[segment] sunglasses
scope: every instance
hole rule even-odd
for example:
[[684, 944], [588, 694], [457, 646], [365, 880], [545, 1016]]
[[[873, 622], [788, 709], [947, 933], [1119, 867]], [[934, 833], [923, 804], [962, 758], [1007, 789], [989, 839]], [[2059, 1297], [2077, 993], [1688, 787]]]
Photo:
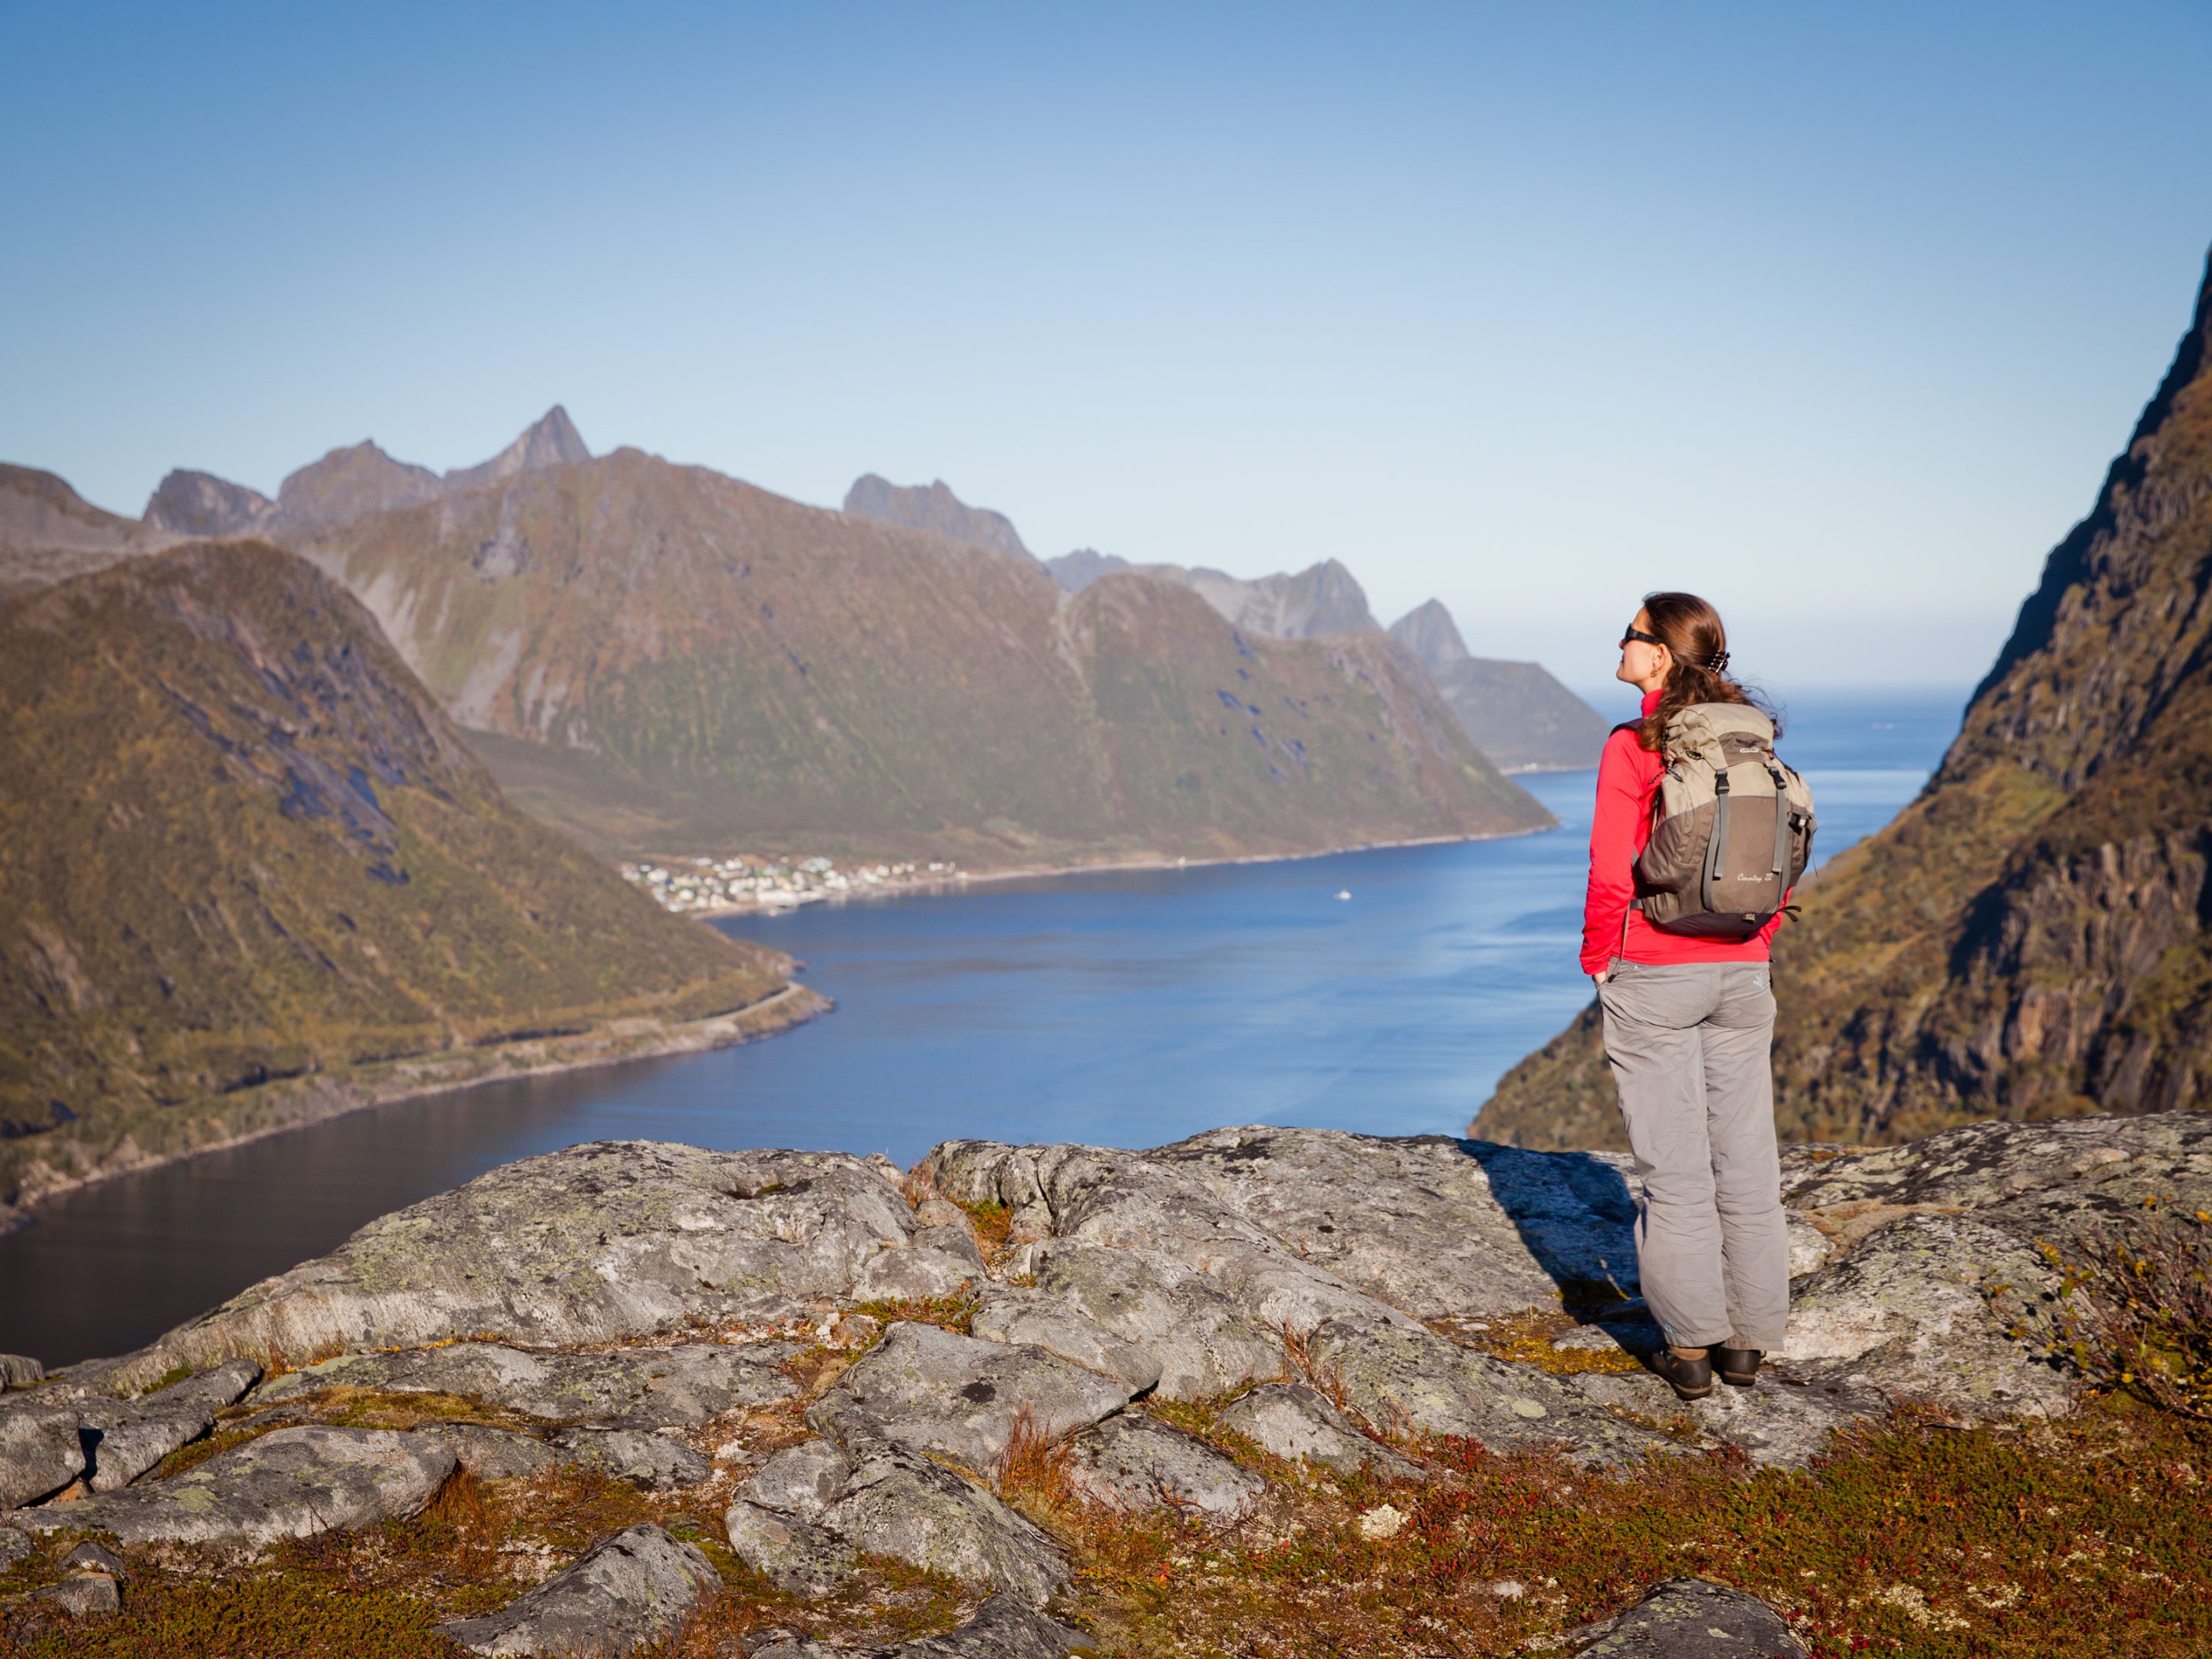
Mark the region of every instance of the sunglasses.
[[1665, 641], [1652, 635], [1636, 629], [1632, 626], [1626, 629], [1623, 637], [1618, 643], [1622, 649], [1632, 641], [1639, 641], [1657, 647], [1665, 647]]

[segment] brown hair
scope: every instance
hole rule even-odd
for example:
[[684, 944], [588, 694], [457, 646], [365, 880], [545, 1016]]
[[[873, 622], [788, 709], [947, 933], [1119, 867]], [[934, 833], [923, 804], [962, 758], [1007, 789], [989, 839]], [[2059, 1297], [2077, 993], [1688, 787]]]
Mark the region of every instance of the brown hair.
[[1716, 608], [1700, 597], [1686, 592], [1666, 591], [1648, 593], [1642, 603], [1652, 633], [1667, 647], [1672, 661], [1653, 713], [1640, 722], [1639, 742], [1646, 751], [1659, 752], [1668, 720], [1686, 706], [1704, 702], [1755, 705], [1773, 718], [1772, 712], [1725, 672], [1729, 660], [1725, 630]]

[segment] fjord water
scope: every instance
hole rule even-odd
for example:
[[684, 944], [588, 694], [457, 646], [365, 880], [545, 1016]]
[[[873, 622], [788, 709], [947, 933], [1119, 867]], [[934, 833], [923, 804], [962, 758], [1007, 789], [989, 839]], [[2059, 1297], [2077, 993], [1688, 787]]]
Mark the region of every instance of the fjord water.
[[[726, 925], [794, 954], [838, 1012], [770, 1041], [719, 1053], [498, 1084], [361, 1113], [106, 1182], [44, 1207], [32, 1224], [0, 1238], [0, 1348], [56, 1364], [132, 1348], [261, 1278], [329, 1249], [365, 1221], [516, 1158], [598, 1138], [660, 1138], [722, 1148], [777, 1146], [886, 1152], [904, 1164], [949, 1137], [1152, 1146], [1221, 1125], [1261, 1121], [1394, 1133], [1461, 1133], [1500, 1073], [1568, 1022], [1590, 995], [1576, 961], [1592, 774], [1579, 771], [1521, 778], [1561, 821], [1556, 832], [1489, 842], [1360, 852], [1287, 862], [1034, 879], [744, 918]], [[1814, 784], [1824, 859], [1883, 823], [1917, 792], [1957, 726], [1962, 694], [1794, 699], [1783, 751]]]

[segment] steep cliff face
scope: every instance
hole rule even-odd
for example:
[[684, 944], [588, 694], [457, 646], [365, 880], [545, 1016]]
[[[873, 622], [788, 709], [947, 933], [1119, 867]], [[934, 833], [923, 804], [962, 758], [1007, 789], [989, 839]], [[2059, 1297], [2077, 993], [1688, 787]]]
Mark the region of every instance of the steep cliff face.
[[[1778, 943], [1779, 1109], [1787, 1129], [1818, 1138], [1891, 1141], [1975, 1118], [2049, 1118], [2095, 1109], [2151, 1110], [2202, 1105], [2212, 1057], [2212, 275], [2173, 365], [2107, 477], [2094, 509], [2058, 545], [1930, 785], [1893, 825], [1827, 866], [1802, 892], [1805, 921]], [[1484, 1132], [1535, 1145], [1617, 1145], [1619, 1135], [1593, 1016], [1588, 1015], [1507, 1076], [1478, 1120]]]

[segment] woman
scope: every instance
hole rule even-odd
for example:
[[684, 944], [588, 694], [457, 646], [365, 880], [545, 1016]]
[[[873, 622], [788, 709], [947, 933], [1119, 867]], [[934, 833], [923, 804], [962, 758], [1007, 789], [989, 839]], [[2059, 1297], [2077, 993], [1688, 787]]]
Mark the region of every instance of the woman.
[[1623, 636], [1616, 678], [1643, 691], [1642, 720], [1614, 728], [1599, 763], [1581, 962], [1598, 986], [1607, 1054], [1645, 1194], [1636, 1235], [1642, 1290], [1667, 1341], [1653, 1367], [1686, 1400], [1710, 1394], [1715, 1371], [1734, 1386], [1753, 1387], [1762, 1354], [1782, 1343], [1788, 1311], [1787, 1232], [1781, 1205], [1770, 1056], [1775, 1005], [1770, 987], [1769, 940], [1780, 914], [1749, 939], [1699, 938], [1660, 931], [1635, 907], [1634, 864], [1650, 835], [1667, 723], [1679, 710], [1696, 703], [1750, 703], [1750, 696], [1726, 674], [1727, 641], [1719, 616], [1705, 600], [1684, 592], [1650, 593]]

